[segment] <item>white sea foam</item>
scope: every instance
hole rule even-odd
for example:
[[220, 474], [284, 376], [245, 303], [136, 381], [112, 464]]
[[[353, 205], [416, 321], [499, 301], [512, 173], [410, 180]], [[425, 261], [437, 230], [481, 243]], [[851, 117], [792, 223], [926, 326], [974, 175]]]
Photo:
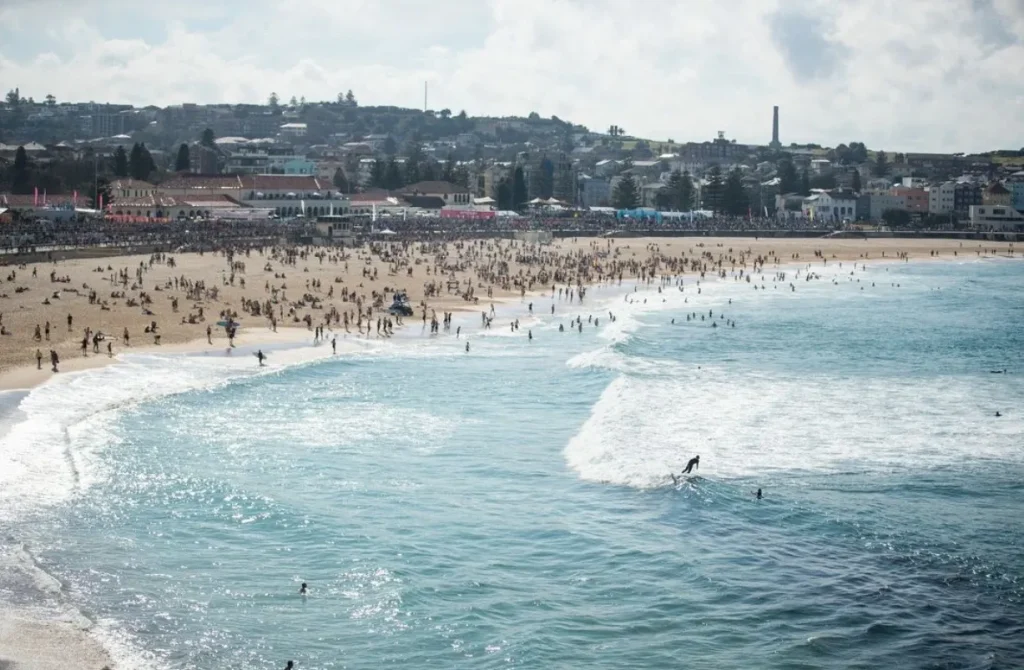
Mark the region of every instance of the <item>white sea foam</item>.
[[1019, 419], [991, 420], [991, 407], [998, 406], [1000, 387], [974, 383], [965, 378], [889, 379], [770, 378], [706, 368], [673, 378], [640, 378], [622, 374], [605, 389], [588, 419], [564, 450], [567, 463], [585, 480], [646, 488], [665, 484], [669, 471], [680, 468], [692, 455], [701, 454], [700, 474], [720, 478], [749, 477], [790, 473], [878, 469], [927, 468], [989, 459], [1024, 460], [1018, 441], [1023, 427]]
[[[100, 455], [116, 437], [107, 429], [115, 412], [136, 403], [197, 389], [214, 387], [236, 378], [259, 374], [272, 374], [288, 367], [321, 359], [330, 354], [330, 347], [273, 350], [268, 367], [257, 368], [248, 352], [240, 351], [232, 355], [128, 355], [111, 366], [57, 377], [35, 389], [22, 399], [18, 407], [23, 419], [12, 426], [0, 440], [0, 518], [17, 516], [34, 507], [58, 504], [102, 480], [105, 474]], [[362, 349], [360, 345], [345, 343], [344, 349]]]

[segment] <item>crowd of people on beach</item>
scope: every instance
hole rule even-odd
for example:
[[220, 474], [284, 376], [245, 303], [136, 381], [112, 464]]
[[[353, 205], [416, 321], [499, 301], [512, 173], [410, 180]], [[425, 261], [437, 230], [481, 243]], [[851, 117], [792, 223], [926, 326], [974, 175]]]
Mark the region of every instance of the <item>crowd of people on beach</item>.
[[[301, 220], [286, 222], [275, 220], [222, 220], [210, 219], [128, 223], [94, 218], [83, 218], [57, 222], [38, 219], [15, 220], [0, 228], [0, 254], [33, 248], [50, 250], [89, 247], [133, 247], [156, 246], [168, 249], [195, 250], [203, 248], [225, 248], [238, 244], [272, 244], [283, 235], [298, 237], [313, 234], [311, 221]], [[475, 237], [531, 230], [598, 235], [616, 232], [643, 233], [653, 235], [664, 233], [760, 232], [789, 230], [826, 231], [834, 229], [834, 225], [821, 221], [801, 222], [798, 227], [779, 219], [764, 217], [707, 216], [698, 214], [669, 217], [618, 218], [607, 214], [582, 211], [495, 218], [485, 222], [435, 216], [400, 217], [394, 216], [373, 220], [369, 217], [350, 217], [354, 229], [368, 235], [385, 228], [397, 235]]]
[[[31, 349], [38, 370], [43, 370], [44, 344], [53, 345], [51, 338], [62, 300], [85, 302], [100, 314], [129, 308], [146, 319], [140, 329], [144, 344], [160, 345], [169, 325], [175, 326], [177, 340], [187, 331], [190, 338], [214, 345], [214, 334], [222, 335], [232, 349], [243, 317], [247, 328], [265, 326], [276, 333], [279, 324], [313, 331], [317, 342], [326, 342], [329, 329], [336, 350], [336, 335], [389, 338], [414, 311], [430, 334], [450, 331], [451, 309], [475, 309], [497, 299], [545, 293], [582, 301], [589, 285], [635, 279], [641, 283], [677, 276], [734, 278], [764, 289], [765, 285], [751, 278], [773, 265], [805, 261], [827, 266], [830, 258], [818, 248], [807, 259], [794, 252], [785, 258], [771, 250], [754, 253], [741, 239], [723, 243], [711, 238], [684, 238], [674, 243], [665, 238], [642, 246], [629, 238], [580, 236], [545, 245], [498, 238], [419, 239], [405, 236], [377, 239], [355, 246], [317, 246], [265, 241], [251, 235], [267, 231], [257, 226], [238, 225], [215, 234], [208, 230], [209, 262], [220, 268], [219, 278], [178, 268], [179, 249], [158, 251], [129, 267], [119, 257], [97, 261], [91, 280], [74, 287], [59, 263], [10, 265], [0, 286], [0, 299], [8, 297], [7, 286], [18, 292], [43, 289], [43, 318], [34, 324]], [[82, 356], [115, 354], [115, 345], [130, 347], [132, 335], [127, 324], [110, 325], [111, 317], [101, 317], [98, 322], [82, 324], [77, 344]], [[66, 312], [68, 336], [60, 338], [65, 347], [49, 346], [50, 370], [57, 372], [72, 334], [72, 315]], [[0, 314], [0, 335], [13, 335]], [[492, 317], [484, 309], [483, 326], [489, 329]], [[795, 292], [794, 282], [773, 278]], [[896, 257], [905, 261], [909, 254], [895, 250]], [[155, 268], [162, 268], [158, 279], [150, 279]], [[418, 302], [408, 300], [408, 293], [419, 294]], [[528, 328], [525, 336], [532, 341], [534, 333]], [[581, 329], [582, 321], [569, 327]]]

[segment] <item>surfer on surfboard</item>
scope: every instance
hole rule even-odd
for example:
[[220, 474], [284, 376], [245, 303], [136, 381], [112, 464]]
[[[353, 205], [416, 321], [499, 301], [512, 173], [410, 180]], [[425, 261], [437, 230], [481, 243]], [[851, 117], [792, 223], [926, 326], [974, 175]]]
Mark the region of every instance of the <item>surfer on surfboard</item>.
[[686, 468], [682, 471], [678, 477], [674, 474], [669, 473], [672, 478], [674, 483], [678, 484], [678, 479], [684, 475], [689, 474], [695, 467], [699, 467], [699, 463], [700, 457], [698, 455], [688, 461]]

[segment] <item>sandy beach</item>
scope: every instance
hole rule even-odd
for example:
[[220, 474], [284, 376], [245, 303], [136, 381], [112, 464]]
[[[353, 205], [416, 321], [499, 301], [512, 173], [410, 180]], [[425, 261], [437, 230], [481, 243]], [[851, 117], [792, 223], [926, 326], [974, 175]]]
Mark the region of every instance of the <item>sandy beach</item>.
[[[155, 350], [168, 353], [222, 350], [229, 345], [225, 329], [217, 325], [230, 315], [242, 324], [235, 341], [238, 345], [303, 341], [332, 314], [348, 318], [350, 334], [369, 327], [387, 309], [396, 290], [406, 292], [416, 320], [487, 304], [491, 301], [546, 289], [553, 284], [589, 283], [610, 276], [671, 272], [666, 261], [685, 258], [689, 273], [697, 261], [701, 266], [748, 267], [759, 257], [768, 267], [783, 263], [973, 258], [1013, 254], [1012, 244], [976, 241], [887, 239], [672, 238], [573, 238], [536, 248], [509, 241], [463, 241], [444, 244], [391, 243], [346, 250], [344, 255], [334, 248], [264, 249], [229, 257], [222, 253], [131, 256], [3, 266], [0, 270], [0, 389], [28, 389], [51, 378], [50, 349], [59, 356], [59, 374], [106, 365], [122, 353]], [[276, 332], [266, 308], [275, 316]]]

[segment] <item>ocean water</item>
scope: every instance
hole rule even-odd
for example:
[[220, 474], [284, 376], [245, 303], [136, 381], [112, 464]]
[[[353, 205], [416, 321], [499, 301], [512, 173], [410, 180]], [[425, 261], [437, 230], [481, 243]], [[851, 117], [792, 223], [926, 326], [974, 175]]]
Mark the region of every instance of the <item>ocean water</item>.
[[[268, 369], [258, 369], [252, 356], [144, 356], [61, 380], [8, 400], [0, 449], [0, 598], [8, 607], [84, 615], [125, 668], [279, 669], [291, 658], [299, 668], [1024, 668], [1024, 263], [991, 260], [816, 268], [818, 279], [790, 268], [781, 282], [767, 272], [762, 283], [683, 277], [683, 287], [624, 284], [592, 289], [581, 306], [549, 295], [498, 307], [493, 330], [481, 331], [479, 313], [457, 316], [464, 333], [429, 337], [415, 321], [391, 342], [345, 342], [345, 355], [330, 357], [324, 348], [272, 351]], [[699, 453], [699, 474], [674, 486], [667, 475]], [[584, 329], [557, 330], [580, 314]]]

